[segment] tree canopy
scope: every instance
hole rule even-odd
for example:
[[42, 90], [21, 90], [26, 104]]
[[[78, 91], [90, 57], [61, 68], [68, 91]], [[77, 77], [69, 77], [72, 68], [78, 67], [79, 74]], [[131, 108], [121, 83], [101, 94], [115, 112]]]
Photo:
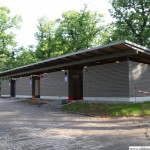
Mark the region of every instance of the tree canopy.
[[37, 32], [36, 31], [35, 36], [37, 40], [38, 44], [36, 48], [36, 55], [39, 59], [43, 60], [42, 59], [50, 58], [51, 54], [55, 51], [56, 51], [57, 44], [55, 36], [56, 28], [56, 21], [51, 21], [46, 17], [40, 17], [42, 18], [38, 19]]
[[150, 47], [150, 1], [148, 0], [111, 0], [112, 8], [110, 11], [110, 12], [112, 16], [116, 20], [114, 24], [114, 33], [112, 37], [112, 40], [115, 41], [119, 39], [127, 39], [137, 43], [145, 46]]
[[66, 54], [64, 53], [74, 52], [79, 50], [88, 48], [96, 45], [103, 44], [106, 42], [109, 35], [108, 29], [106, 23], [104, 22], [104, 18], [102, 14], [95, 12], [89, 11], [85, 6], [85, 8], [79, 11], [68, 11], [63, 13], [61, 18], [55, 19], [57, 20], [51, 21], [45, 17], [43, 17], [38, 20], [37, 31], [35, 35], [36, 38], [38, 42], [36, 53], [38, 58], [40, 59], [44, 59], [59, 55]]
[[1, 55], [0, 69], [3, 70], [8, 68], [7, 66], [7, 62], [10, 57], [11, 60], [11, 58], [14, 54], [14, 48], [16, 45], [16, 43], [14, 39], [15, 39], [15, 29], [17, 29], [19, 28], [19, 24], [21, 21], [21, 17], [16, 15], [15, 16], [11, 16], [10, 10], [6, 7], [0, 7], [0, 57]]
[[111, 24], [105, 23], [103, 15], [97, 12], [88, 10], [87, 5], [82, 9], [78, 11], [74, 10], [67, 11], [62, 14], [61, 17], [51, 21], [49, 17], [42, 17], [38, 19], [37, 28], [35, 35], [37, 41], [37, 45], [32, 45], [25, 47], [17, 47], [17, 44], [15, 40], [15, 33], [16, 29], [19, 29], [21, 21], [21, 17], [17, 15], [12, 16], [10, 10], [6, 7], [0, 7], [0, 65], [0, 70], [5, 70], [13, 68], [35, 62], [57, 56], [68, 53], [77, 51], [95, 46], [102, 45], [108, 43], [126, 39], [134, 42], [138, 44], [146, 46], [150, 48], [150, 0], [109, 0], [113, 7], [109, 11], [114, 20]]
[[[106, 38], [102, 35], [106, 32], [105, 27], [105, 23], [103, 17], [103, 15], [96, 12], [92, 12], [88, 10], [85, 7], [85, 9], [78, 11], [71, 11], [65, 12], [62, 14], [62, 18], [60, 20], [60, 24], [57, 31], [57, 35], [56, 35], [60, 40], [66, 52], [72, 52], [87, 48], [88, 48], [95, 45], [104, 43]], [[98, 38], [99, 36], [99, 40]]]

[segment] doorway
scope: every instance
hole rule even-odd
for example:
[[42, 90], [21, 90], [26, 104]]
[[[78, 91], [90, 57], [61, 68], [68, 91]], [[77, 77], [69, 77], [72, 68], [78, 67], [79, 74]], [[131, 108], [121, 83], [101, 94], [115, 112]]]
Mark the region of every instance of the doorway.
[[78, 69], [73, 69], [69, 70], [69, 100], [79, 100], [83, 99], [83, 73], [82, 68]]
[[10, 82], [10, 95], [11, 97], [15, 97], [16, 95], [16, 80], [15, 79], [11, 79]]
[[33, 100], [35, 98], [40, 98], [40, 76], [32, 76], [32, 96]]
[[72, 77], [73, 83], [73, 88], [72, 86], [73, 90], [73, 96], [74, 100], [75, 100], [80, 98], [80, 89], [79, 91], [80, 87], [80, 76], [78, 75], [73, 75], [73, 79]]

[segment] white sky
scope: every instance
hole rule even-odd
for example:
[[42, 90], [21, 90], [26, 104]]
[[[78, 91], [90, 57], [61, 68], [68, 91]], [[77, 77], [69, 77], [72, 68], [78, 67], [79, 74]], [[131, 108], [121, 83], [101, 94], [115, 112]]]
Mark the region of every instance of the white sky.
[[62, 12], [70, 10], [79, 10], [83, 8], [85, 3], [88, 4], [88, 9], [100, 12], [100, 13], [105, 14], [105, 19], [108, 23], [109, 22], [112, 20], [109, 14], [108, 9], [110, 8], [110, 4], [107, 2], [110, 0], [0, 0], [0, 6], [6, 6], [11, 10], [11, 14], [16, 15], [16, 14], [21, 16], [23, 21], [21, 24], [21, 28], [17, 33], [16, 41], [18, 42], [19, 46], [26, 46], [32, 44], [36, 44], [36, 41], [34, 37], [34, 34], [36, 31], [37, 18], [39, 18], [43, 16], [46, 16], [53, 20], [61, 16]]

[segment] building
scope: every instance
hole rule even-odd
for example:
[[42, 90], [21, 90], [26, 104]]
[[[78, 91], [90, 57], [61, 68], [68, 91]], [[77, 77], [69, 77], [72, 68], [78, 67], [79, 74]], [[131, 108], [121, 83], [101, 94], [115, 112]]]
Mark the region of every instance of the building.
[[0, 73], [1, 83], [1, 97], [20, 97], [53, 99], [86, 100], [113, 101], [123, 101], [127, 102], [132, 101], [150, 101], [150, 50], [146, 48], [126, 40], [125, 40], [102, 46], [80, 51], [73, 53], [54, 58], [24, 66], [13, 69], [6, 71]]

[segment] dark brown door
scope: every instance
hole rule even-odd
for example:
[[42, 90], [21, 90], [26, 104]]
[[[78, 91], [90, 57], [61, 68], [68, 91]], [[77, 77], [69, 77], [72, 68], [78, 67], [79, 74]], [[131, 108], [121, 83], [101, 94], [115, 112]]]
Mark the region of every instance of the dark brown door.
[[33, 76], [32, 79], [32, 98], [40, 98], [40, 77], [38, 76]]
[[39, 79], [35, 79], [35, 97], [38, 97], [39, 99], [40, 95], [40, 80]]
[[78, 75], [73, 75], [73, 96], [74, 100], [80, 99], [80, 76]]
[[10, 84], [11, 88], [10, 89], [10, 93], [11, 97], [15, 97], [16, 93], [15, 95], [16, 91], [16, 80], [11, 79], [10, 83], [11, 82]]
[[83, 99], [83, 75], [82, 68], [78, 68], [76, 69], [70, 69], [69, 72], [69, 84], [68, 82], [69, 88], [69, 100], [79, 100]]

